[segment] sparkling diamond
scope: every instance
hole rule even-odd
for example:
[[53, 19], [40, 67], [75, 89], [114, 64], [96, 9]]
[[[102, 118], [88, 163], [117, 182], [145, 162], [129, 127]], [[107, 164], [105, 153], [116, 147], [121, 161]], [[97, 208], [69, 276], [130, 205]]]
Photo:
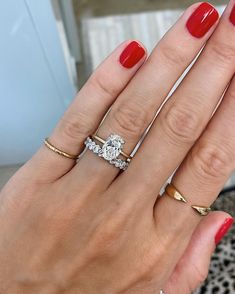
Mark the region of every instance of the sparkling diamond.
[[98, 155], [100, 157], [104, 156], [103, 155], [103, 152], [101, 148], [99, 148]]
[[99, 146], [97, 144], [93, 149], [94, 153], [98, 153], [99, 151]]
[[124, 170], [126, 167], [126, 162], [125, 164], [124, 160], [120, 166], [120, 168]]
[[120, 164], [117, 160], [115, 163], [115, 167], [119, 168]]
[[127, 169], [129, 164], [127, 163], [125, 163], [123, 167], [123, 170], [126, 170]]
[[117, 158], [119, 155], [123, 147], [124, 141], [120, 136], [116, 135], [110, 135], [104, 144], [102, 148], [103, 153], [103, 157], [107, 160], [109, 160], [109, 161]]

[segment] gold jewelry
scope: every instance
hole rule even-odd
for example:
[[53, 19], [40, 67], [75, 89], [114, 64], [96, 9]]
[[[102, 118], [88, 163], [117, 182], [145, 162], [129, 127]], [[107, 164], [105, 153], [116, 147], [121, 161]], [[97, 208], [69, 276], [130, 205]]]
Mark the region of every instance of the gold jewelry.
[[[184, 196], [178, 191], [174, 185], [170, 183], [170, 184], [167, 185], [165, 189], [166, 195], [170, 197], [176, 199], [174, 200], [180, 201], [186, 203], [188, 202]], [[191, 205], [191, 208], [195, 210], [196, 212], [202, 216], [206, 216], [211, 210], [211, 208], [209, 207], [199, 206], [195, 205]]]
[[172, 185], [174, 184], [168, 184], [165, 189], [165, 191], [167, 194], [169, 196], [173, 198], [178, 201], [180, 201], [186, 203], [187, 203], [187, 201], [183, 195]]
[[77, 155], [73, 155], [63, 151], [59, 149], [50, 143], [48, 138], [47, 137], [44, 141], [45, 146], [49, 149], [58, 154], [64, 157], [71, 159], [77, 159], [78, 157]]
[[208, 214], [211, 210], [211, 208], [209, 207], [204, 207], [192, 205], [191, 207], [202, 216], [204, 216], [208, 215]]
[[[103, 144], [107, 143], [106, 142], [105, 140], [96, 135], [92, 135], [92, 138]], [[126, 158], [127, 158], [130, 162], [131, 158], [129, 155], [122, 151], [120, 151], [120, 154]]]

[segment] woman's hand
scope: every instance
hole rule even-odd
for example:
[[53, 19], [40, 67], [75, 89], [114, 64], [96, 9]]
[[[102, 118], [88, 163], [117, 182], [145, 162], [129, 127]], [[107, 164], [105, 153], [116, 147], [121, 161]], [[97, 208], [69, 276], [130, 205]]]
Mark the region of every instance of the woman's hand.
[[[171, 30], [162, 39], [145, 63], [146, 53], [142, 46], [136, 42], [126, 42], [116, 49], [93, 74], [79, 93], [50, 137], [50, 142], [58, 148], [70, 154], [78, 154], [83, 151], [86, 138], [95, 132], [108, 109], [112, 107], [98, 131], [98, 136], [105, 139], [111, 134], [118, 134], [125, 139], [124, 152], [130, 154], [178, 78], [197, 55], [203, 46], [207, 42], [200, 56], [186, 77], [164, 105], [127, 170], [123, 172], [89, 150], [84, 153], [77, 162], [57, 154], [45, 146], [15, 174], [1, 192], [0, 203], [0, 293], [8, 294], [23, 293], [45, 294], [62, 293], [146, 293], [157, 293], [162, 289], [168, 294], [190, 294], [206, 277], [211, 254], [221, 238], [232, 223], [230, 216], [222, 212], [211, 213], [204, 219], [192, 209], [190, 205], [210, 206], [234, 168], [235, 160], [235, 80], [231, 80], [235, 71], [235, 0], [228, 5], [219, 24], [217, 12], [208, 4], [196, 4], [190, 7]], [[188, 203], [182, 203], [165, 195], [158, 197], [160, 189], [178, 166], [172, 182], [187, 199]], [[211, 118], [226, 88], [224, 99]]]

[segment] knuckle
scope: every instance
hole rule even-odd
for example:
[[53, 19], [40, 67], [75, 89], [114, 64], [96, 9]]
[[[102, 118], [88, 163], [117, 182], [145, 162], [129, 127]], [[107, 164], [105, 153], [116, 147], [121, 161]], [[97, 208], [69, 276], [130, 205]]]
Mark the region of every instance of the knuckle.
[[118, 81], [116, 79], [114, 84], [113, 79], [100, 69], [100, 72], [95, 74], [92, 76], [91, 77], [89, 81], [91, 86], [94, 90], [99, 92], [102, 96], [106, 96], [111, 97], [116, 96], [118, 93], [118, 88], [119, 90], [122, 86], [123, 85], [118, 85]]
[[177, 65], [177, 67], [183, 65], [187, 64], [189, 60], [187, 55], [182, 48], [178, 48], [170, 46], [169, 44], [165, 45], [166, 44], [161, 44], [159, 48], [160, 50], [160, 52], [161, 56], [168, 62], [165, 64], [169, 64], [170, 66], [175, 65], [173, 66]]
[[222, 177], [223, 178], [227, 176], [230, 171], [231, 164], [232, 160], [232, 156], [231, 156], [229, 151], [224, 147], [218, 147], [214, 145], [205, 143], [205, 142], [201, 143], [199, 142], [192, 151], [190, 155], [195, 171], [199, 177], [204, 181], [211, 180], [217, 180]]
[[70, 112], [69, 115], [65, 115], [62, 119], [60, 123], [60, 128], [63, 136], [64, 134], [65, 138], [68, 138], [77, 141], [83, 139], [87, 136], [91, 134], [93, 130], [93, 126], [90, 121], [88, 117], [85, 113], [80, 112], [78, 113], [74, 113]]
[[198, 116], [195, 111], [184, 109], [183, 107], [172, 105], [161, 115], [160, 113], [160, 118], [161, 124], [164, 130], [164, 132], [173, 142], [178, 143], [187, 143], [191, 144], [196, 140], [199, 135], [200, 129], [200, 120]]
[[135, 103], [127, 102], [129, 103], [123, 103], [113, 109], [112, 117], [119, 131], [129, 137], [129, 139], [133, 137], [135, 139], [137, 135], [141, 135], [148, 122], [148, 112], [144, 110], [144, 108], [139, 105]]
[[233, 45], [219, 41], [220, 40], [214, 40], [211, 42], [210, 51], [210, 57], [211, 55], [214, 61], [215, 59], [218, 65], [219, 62], [222, 66], [224, 65], [226, 66], [232, 64], [230, 63], [235, 61], [235, 57], [234, 52], [235, 48]]

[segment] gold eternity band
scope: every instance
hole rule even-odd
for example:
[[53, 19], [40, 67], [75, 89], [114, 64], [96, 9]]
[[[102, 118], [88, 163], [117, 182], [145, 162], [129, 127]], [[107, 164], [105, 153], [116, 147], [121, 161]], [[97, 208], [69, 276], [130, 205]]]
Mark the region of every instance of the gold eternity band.
[[44, 141], [45, 146], [52, 151], [64, 157], [71, 159], [77, 159], [78, 157], [77, 155], [73, 155], [59, 149], [52, 144], [50, 142], [48, 138], [47, 137]]
[[[103, 144], [105, 144], [106, 141], [98, 136], [96, 135], [92, 135], [92, 138]], [[130, 161], [131, 160], [131, 156], [130, 156], [124, 152], [122, 151], [119, 153], [126, 158], [126, 159]]]
[[[180, 192], [173, 184], [168, 184], [165, 189], [166, 195], [178, 201], [180, 201], [184, 203], [186, 203], [188, 202], [185, 197]], [[211, 208], [209, 207], [195, 205], [191, 205], [191, 209], [192, 207], [196, 212], [202, 216], [206, 216], [211, 210]]]

